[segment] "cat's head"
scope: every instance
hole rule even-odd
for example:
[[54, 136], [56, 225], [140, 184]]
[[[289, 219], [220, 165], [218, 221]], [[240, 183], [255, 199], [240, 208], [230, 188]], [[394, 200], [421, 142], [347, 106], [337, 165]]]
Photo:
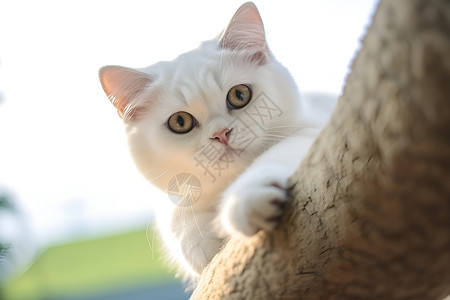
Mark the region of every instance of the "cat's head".
[[287, 70], [275, 60], [267, 45], [263, 25], [257, 9], [253, 3], [245, 3], [236, 13], [220, 37], [203, 43], [199, 48], [186, 53], [169, 62], [160, 62], [144, 69], [134, 69], [115, 66], [106, 66], [100, 70], [100, 77], [103, 88], [124, 122], [132, 155], [139, 169], [147, 179], [165, 191], [176, 174], [190, 173], [199, 179], [203, 188], [225, 186], [259, 155], [272, 145], [295, 131], [297, 125], [298, 94], [296, 85]]

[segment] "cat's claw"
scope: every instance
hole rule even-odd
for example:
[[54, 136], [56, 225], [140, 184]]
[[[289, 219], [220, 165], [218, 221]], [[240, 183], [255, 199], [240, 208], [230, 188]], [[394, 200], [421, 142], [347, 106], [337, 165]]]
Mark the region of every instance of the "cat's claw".
[[264, 165], [243, 174], [231, 185], [225, 194], [221, 218], [222, 218], [222, 223], [228, 232], [232, 233], [237, 232], [250, 237], [260, 230], [271, 231], [279, 224], [288, 200], [287, 193], [287, 184], [290, 172], [280, 166]]

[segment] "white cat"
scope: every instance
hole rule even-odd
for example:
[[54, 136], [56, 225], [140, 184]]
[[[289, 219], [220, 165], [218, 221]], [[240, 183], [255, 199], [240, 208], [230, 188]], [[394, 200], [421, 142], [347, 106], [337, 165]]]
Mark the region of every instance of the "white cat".
[[271, 231], [278, 224], [287, 200], [288, 178], [292, 175], [310, 146], [318, 130], [302, 116], [301, 103], [296, 84], [287, 70], [274, 57], [267, 47], [263, 25], [257, 9], [253, 3], [247, 3], [239, 8], [226, 29], [219, 38], [202, 43], [199, 48], [181, 55], [173, 61], [158, 63], [144, 69], [133, 69], [116, 66], [106, 66], [100, 70], [100, 77], [103, 88], [123, 119], [132, 155], [139, 170], [150, 182], [168, 193], [172, 202], [167, 199], [158, 200], [157, 223], [163, 239], [175, 259], [188, 275], [198, 276], [224, 244], [231, 233], [250, 237], [260, 230]]

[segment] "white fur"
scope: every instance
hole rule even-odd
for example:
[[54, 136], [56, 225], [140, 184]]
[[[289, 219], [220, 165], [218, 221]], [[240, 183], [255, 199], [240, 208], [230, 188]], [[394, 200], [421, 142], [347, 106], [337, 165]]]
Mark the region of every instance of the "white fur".
[[[198, 201], [187, 207], [176, 206], [167, 199], [161, 199], [156, 213], [158, 225], [165, 244], [185, 273], [196, 277], [218, 252], [230, 234], [249, 236], [261, 229], [270, 232], [277, 224], [277, 219], [282, 213], [286, 195], [287, 181], [305, 155], [317, 132], [310, 123], [301, 118], [301, 103], [296, 85], [286, 68], [276, 61], [268, 49], [259, 15], [253, 4], [245, 4], [236, 14], [222, 38], [204, 42], [199, 48], [183, 54], [173, 61], [161, 62], [147, 68], [130, 72], [119, 67], [107, 67], [99, 73], [105, 90], [123, 116], [131, 153], [140, 172], [153, 184], [161, 189], [166, 190], [172, 177], [181, 173], [191, 173], [201, 181], [202, 195]], [[212, 146], [221, 154], [228, 154], [231, 161], [226, 169], [214, 178], [198, 165], [195, 159], [201, 151]], [[227, 93], [234, 85], [245, 84], [252, 88], [253, 98], [248, 106], [239, 110], [228, 110], [226, 102]], [[175, 134], [168, 129], [166, 124], [169, 117], [177, 111], [187, 111], [196, 118], [199, 125], [187, 134]], [[278, 108], [278, 113], [258, 123], [258, 117], [250, 114], [266, 99]], [[240, 133], [237, 126], [231, 130], [229, 147], [211, 138], [215, 132], [238, 123], [246, 125], [246, 131]], [[239, 139], [255, 139], [244, 149], [239, 149], [239, 143], [231, 141]], [[247, 47], [245, 42], [246, 28], [252, 42]], [[131, 87], [133, 96], [123, 96]], [[229, 148], [238, 150], [239, 154], [230, 152]]]

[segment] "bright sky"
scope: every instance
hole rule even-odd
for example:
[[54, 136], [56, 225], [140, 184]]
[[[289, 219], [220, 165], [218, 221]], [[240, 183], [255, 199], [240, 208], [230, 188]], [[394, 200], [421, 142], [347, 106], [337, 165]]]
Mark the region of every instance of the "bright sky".
[[[102, 90], [96, 73], [102, 65], [117, 64], [132, 67], [144, 67], [160, 60], [170, 60], [182, 53], [198, 46], [200, 42], [217, 36], [244, 0], [212, 1], [87, 0], [69, 1], [47, 0], [35, 1], [1, 0], [0, 5], [0, 90], [4, 98], [0, 105], [0, 185], [13, 192], [28, 217], [35, 238], [42, 245], [87, 231], [95, 233], [141, 225], [150, 219], [152, 207], [162, 201], [168, 201], [167, 197], [158, 193], [138, 175], [128, 154], [121, 122]], [[265, 25], [269, 46], [277, 58], [289, 68], [303, 91], [317, 90], [339, 93], [352, 58], [377, 0], [340, 0], [256, 1]]]

